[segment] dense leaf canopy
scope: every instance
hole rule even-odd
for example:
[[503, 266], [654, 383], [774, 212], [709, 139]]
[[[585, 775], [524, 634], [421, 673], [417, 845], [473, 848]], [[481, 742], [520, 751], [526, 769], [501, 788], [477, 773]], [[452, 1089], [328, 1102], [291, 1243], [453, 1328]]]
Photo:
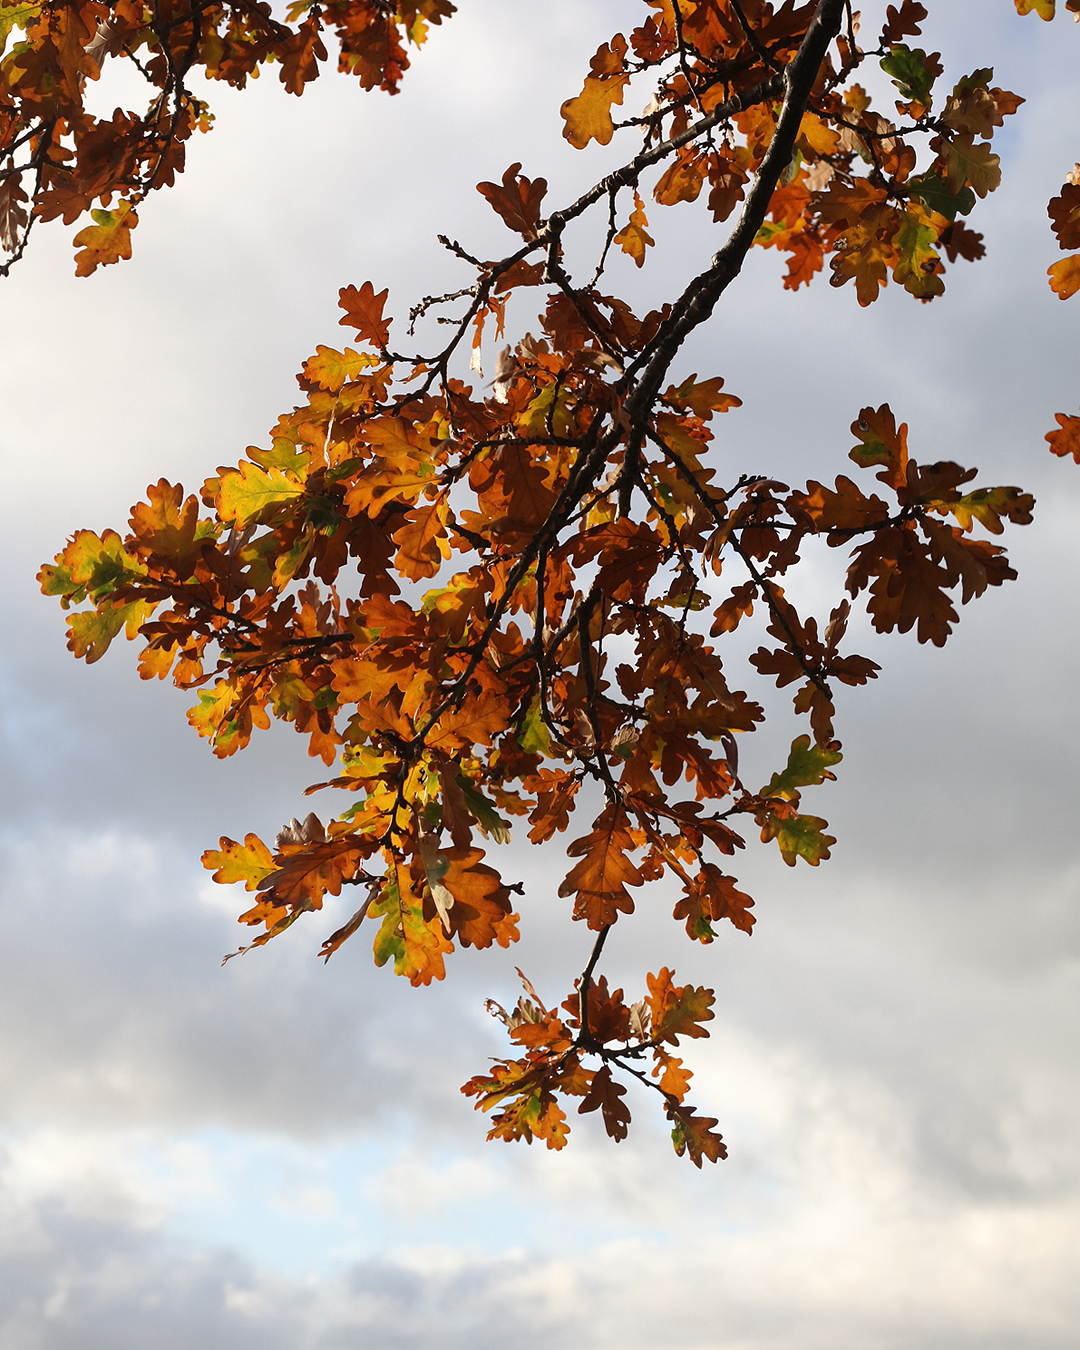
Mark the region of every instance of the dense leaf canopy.
[[[824, 819], [802, 810], [802, 792], [835, 777], [837, 687], [864, 685], [879, 667], [846, 645], [851, 606], [864, 601], [874, 628], [944, 645], [963, 605], [1016, 576], [996, 536], [1032, 519], [1033, 498], [1017, 487], [979, 484], [976, 470], [909, 452], [907, 428], [887, 405], [853, 410], [848, 470], [793, 486], [750, 472], [726, 477], [713, 447], [723, 418], [740, 403], [719, 376], [675, 370], [682, 344], [723, 304], [752, 246], [785, 254], [784, 287], [795, 290], [823, 274], [866, 307], [891, 283], [925, 304], [943, 295], [949, 268], [983, 257], [982, 237], [967, 222], [1002, 176], [992, 138], [1024, 102], [983, 68], [945, 75], [938, 54], [913, 45], [932, 18], [918, 0], [889, 5], [870, 36], [843, 0], [626, 0], [627, 25], [599, 48], [561, 111], [564, 137], [577, 149], [626, 141], [626, 158], [577, 199], [554, 208], [518, 162], [478, 189], [513, 236], [503, 257], [489, 260], [440, 235], [465, 283], [399, 313], [371, 280], [340, 290], [341, 322], [356, 345], [319, 346], [298, 375], [303, 397], [238, 464], [218, 468], [195, 495], [163, 479], [133, 509], [126, 532], [79, 530], [39, 580], [67, 608], [71, 652], [95, 662], [121, 632], [142, 643], [138, 671], [195, 692], [189, 722], [224, 758], [276, 719], [292, 723], [334, 776], [317, 786], [345, 794], [345, 809], [290, 822], [269, 846], [254, 832], [204, 855], [216, 882], [245, 884], [254, 901], [241, 917], [259, 947], [349, 885], [360, 893], [357, 913], [322, 944], [327, 958], [363, 927], [374, 931], [374, 958], [419, 986], [441, 978], [454, 947], [507, 947], [518, 938], [517, 895], [493, 862], [516, 820], [534, 845], [567, 831], [579, 800], [594, 818], [574, 831], [560, 892], [595, 941], [575, 988], [552, 1007], [529, 985], [513, 1010], [489, 1005], [506, 1025], [514, 1051], [463, 1088], [492, 1114], [492, 1137], [566, 1143], [568, 1097], [622, 1140], [630, 1119], [621, 1076], [653, 1088], [671, 1123], [675, 1148], [698, 1164], [726, 1154], [715, 1121], [690, 1107], [679, 1039], [706, 1036], [714, 996], [660, 968], [630, 1002], [597, 971], [608, 931], [633, 914], [643, 886], [661, 882], [690, 941], [712, 943], [724, 922], [750, 934], [753, 902], [726, 868], [753, 831], [789, 864], [819, 865], [835, 842]], [[337, 45], [340, 69], [392, 94], [408, 64], [404, 49], [454, 12], [445, 0], [393, 6], [370, 0], [292, 5], [280, 22], [265, 3], [118, 3], [5, 4], [2, 32], [22, 34], [3, 58], [0, 226], [11, 265], [37, 219], [94, 217], [75, 237], [80, 275], [129, 255], [138, 207], [183, 168], [186, 141], [211, 115], [186, 86], [191, 71], [240, 86], [270, 61], [297, 95]], [[648, 212], [699, 202], [727, 235], [681, 293], [644, 315], [603, 286], [612, 248], [645, 266], [654, 247]], [[737, 741], [765, 719], [745, 680], [789, 688], [806, 729], [765, 784], [741, 777]], [[821, 540], [848, 555], [846, 592], [822, 615], [799, 612], [786, 578]], [[1080, 286], [1080, 168], [1048, 207], [1065, 258], [1050, 269], [1050, 285], [1064, 300]], [[151, 87], [148, 111], [94, 119], [83, 96], [113, 60], [133, 63]], [[508, 340], [486, 385], [479, 360], [484, 332], [503, 340], [509, 299], [533, 296], [536, 328]], [[569, 231], [591, 212], [606, 222], [602, 250], [583, 275], [570, 265]], [[763, 636], [746, 669], [733, 674], [724, 641], [753, 619]], [[1080, 417], [1058, 414], [1049, 449], [1080, 461]], [[1017, 10], [1054, 18], [1054, 0], [1016, 0]], [[884, 83], [891, 93], [878, 109], [861, 81]], [[650, 97], [638, 116], [623, 110], [640, 89]]]

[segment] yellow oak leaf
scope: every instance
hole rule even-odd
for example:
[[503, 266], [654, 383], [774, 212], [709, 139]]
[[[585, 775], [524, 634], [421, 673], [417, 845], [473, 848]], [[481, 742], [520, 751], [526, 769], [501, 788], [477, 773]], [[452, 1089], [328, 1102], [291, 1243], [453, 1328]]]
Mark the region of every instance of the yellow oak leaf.
[[243, 880], [247, 891], [256, 891], [260, 882], [274, 870], [273, 855], [267, 846], [254, 833], [248, 833], [243, 844], [226, 837], [221, 837], [219, 850], [206, 850], [202, 856], [202, 864], [206, 869], [214, 871], [213, 880], [220, 884], [232, 884]]
[[131, 257], [131, 230], [138, 225], [138, 215], [127, 201], [120, 200], [114, 210], [92, 210], [91, 215], [96, 225], [86, 227], [75, 236], [74, 243], [81, 251], [76, 254], [76, 274], [81, 277], [91, 275], [99, 265], [108, 265]]
[[603, 145], [609, 144], [614, 133], [614, 126], [611, 115], [611, 106], [622, 103], [624, 90], [630, 78], [626, 73], [602, 79], [587, 77], [581, 94], [564, 102], [560, 111], [565, 123], [563, 135], [575, 148], [583, 149], [592, 139]]
[[1051, 289], [1063, 300], [1068, 299], [1080, 289], [1080, 254], [1074, 254], [1053, 264], [1048, 270]]
[[217, 501], [219, 515], [223, 522], [234, 523], [237, 529], [244, 529], [268, 509], [286, 504], [303, 495], [304, 485], [275, 467], [263, 469], [246, 460], [241, 462], [237, 471], [222, 476]]
[[632, 258], [639, 268], [643, 265], [647, 248], [654, 245], [654, 241], [645, 228], [648, 223], [640, 197], [635, 190], [634, 194], [635, 208], [631, 215], [629, 223], [615, 235], [613, 242]]

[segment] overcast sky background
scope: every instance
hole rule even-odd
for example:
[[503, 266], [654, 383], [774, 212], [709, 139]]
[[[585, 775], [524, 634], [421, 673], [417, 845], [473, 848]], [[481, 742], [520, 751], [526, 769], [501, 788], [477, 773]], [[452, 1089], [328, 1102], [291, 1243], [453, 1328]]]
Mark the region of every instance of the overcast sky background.
[[[758, 928], [691, 951], [662, 897], [646, 897], [609, 943], [608, 973], [633, 995], [661, 963], [718, 988], [714, 1039], [692, 1049], [697, 1103], [720, 1120], [732, 1157], [699, 1173], [675, 1157], [652, 1101], [639, 1102], [630, 1141], [612, 1146], [594, 1117], [578, 1118], [564, 1153], [484, 1143], [484, 1125], [456, 1088], [505, 1045], [482, 1000], [516, 998], [514, 964], [550, 993], [566, 989], [589, 945], [555, 895], [562, 854], [512, 845], [505, 871], [529, 878], [518, 949], [454, 954], [443, 986], [417, 991], [373, 965], [362, 933], [324, 967], [315, 956], [336, 915], [311, 916], [270, 947], [228, 964], [243, 894], [212, 885], [197, 858], [220, 834], [272, 836], [322, 771], [291, 732], [264, 735], [234, 761], [216, 762], [183, 721], [186, 696], [139, 681], [126, 643], [88, 669], [65, 652], [60, 608], [38, 595], [33, 575], [77, 527], [124, 527], [128, 508], [159, 475], [195, 488], [219, 464], [233, 463], [298, 398], [293, 374], [318, 343], [339, 344], [337, 288], [371, 279], [401, 316], [420, 295], [466, 281], [433, 239], [442, 230], [484, 255], [510, 238], [472, 187], [519, 159], [558, 204], [601, 172], [613, 152], [574, 153], [560, 138], [559, 103], [576, 92], [596, 44], [637, 21], [638, 4], [465, 0], [461, 14], [429, 40], [394, 100], [326, 75], [298, 101], [267, 76], [243, 95], [212, 89], [218, 129], [190, 146], [188, 173], [143, 209], [132, 262], [76, 280], [68, 228], [45, 227], [0, 294], [4, 513], [0, 1006], [0, 1343], [8, 1350], [456, 1350], [523, 1340], [562, 1350], [1047, 1350], [1076, 1345], [1080, 1322], [1078, 1116], [1077, 556], [1080, 468], [1051, 458], [1043, 439], [1056, 411], [1077, 411], [1079, 299], [1064, 305], [1046, 288], [1045, 269], [1058, 256], [1044, 209], [1079, 153], [1076, 27], [1017, 18], [1008, 0], [948, 0], [919, 41], [943, 52], [949, 82], [982, 64], [1029, 101], [996, 142], [1005, 185], [974, 214], [990, 256], [949, 270], [946, 297], [926, 307], [893, 290], [862, 312], [850, 288], [781, 292], [779, 258], [759, 251], [678, 370], [723, 375], [745, 406], [721, 421], [717, 463], [798, 480], [846, 472], [850, 423], [862, 405], [891, 402], [920, 461], [951, 457], [1037, 494], [1036, 524], [1005, 536], [1021, 579], [971, 606], [943, 651], [857, 627], [852, 646], [882, 662], [882, 678], [841, 701], [839, 782], [806, 796], [840, 839], [830, 864], [787, 870], [776, 851], [750, 847], [735, 871], [758, 900]], [[646, 206], [660, 247], [640, 277], [616, 261], [611, 286], [661, 301], [717, 243], [704, 211]], [[775, 723], [742, 749], [765, 781], [792, 735], [785, 694], [772, 693]], [[812, 561], [801, 592], [826, 609], [837, 597], [835, 556]]]

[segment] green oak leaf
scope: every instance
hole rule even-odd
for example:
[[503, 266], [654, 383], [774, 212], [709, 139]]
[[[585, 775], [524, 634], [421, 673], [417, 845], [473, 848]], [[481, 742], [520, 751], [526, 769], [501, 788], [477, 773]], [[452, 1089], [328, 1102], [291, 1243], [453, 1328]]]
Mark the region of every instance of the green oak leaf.
[[944, 177], [936, 174], [926, 174], [918, 178], [910, 180], [906, 186], [908, 193], [930, 209], [945, 217], [950, 221], [955, 221], [957, 214], [966, 215], [975, 207], [975, 194], [969, 187], [963, 186], [956, 192], [951, 191]]
[[770, 813], [762, 829], [761, 838], [764, 843], [776, 839], [786, 865], [794, 866], [798, 857], [802, 857], [812, 866], [817, 866], [820, 861], [830, 857], [830, 846], [836, 843], [836, 839], [823, 833], [823, 828], [827, 826], [827, 820], [813, 816], [794, 814], [783, 818], [778, 813]]
[[912, 49], [904, 44], [894, 44], [889, 55], [881, 59], [880, 66], [890, 76], [905, 100], [916, 102], [927, 108], [931, 106], [931, 90], [939, 69], [928, 63], [927, 53], [921, 49]]
[[818, 745], [811, 742], [810, 736], [804, 734], [792, 742], [787, 766], [780, 772], [775, 774], [766, 786], [762, 788], [760, 796], [790, 800], [798, 800], [800, 787], [815, 786], [827, 780], [836, 780], [830, 768], [842, 759], [839, 742], [832, 741], [825, 745]]

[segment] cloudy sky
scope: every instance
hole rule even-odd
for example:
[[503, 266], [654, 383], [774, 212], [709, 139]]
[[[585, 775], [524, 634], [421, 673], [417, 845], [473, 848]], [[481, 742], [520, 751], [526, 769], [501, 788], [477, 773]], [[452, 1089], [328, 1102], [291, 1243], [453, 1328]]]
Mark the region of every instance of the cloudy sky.
[[[464, 0], [461, 16], [431, 40], [393, 101], [326, 76], [298, 102], [266, 78], [241, 97], [213, 89], [218, 129], [192, 147], [188, 174], [143, 210], [133, 262], [76, 281], [66, 229], [47, 227], [0, 293], [4, 524], [0, 1005], [0, 1341], [7, 1350], [412, 1350], [533, 1341], [560, 1350], [1052, 1350], [1077, 1344], [1080, 1204], [1077, 995], [1080, 984], [1077, 661], [1080, 468], [1050, 458], [1042, 435], [1080, 400], [1079, 300], [1062, 305], [1044, 284], [1055, 250], [1044, 207], [1079, 154], [1077, 27], [1017, 19], [1009, 0], [946, 0], [924, 39], [955, 77], [983, 64], [1030, 102], [997, 141], [1005, 185], [977, 214], [989, 258], [949, 271], [947, 296], [927, 307], [893, 292], [861, 312], [850, 288], [781, 293], [778, 258], [758, 254], [682, 367], [724, 377], [745, 406], [724, 420], [723, 464], [797, 479], [842, 473], [858, 407], [887, 401], [909, 424], [916, 458], [954, 458], [1037, 494], [1036, 524], [1007, 538], [1021, 580], [973, 605], [944, 651], [859, 630], [856, 647], [885, 666], [879, 681], [842, 702], [840, 781], [807, 798], [841, 841], [816, 872], [752, 848], [738, 874], [758, 900], [758, 929], [692, 952], [657, 903], [614, 932], [607, 971], [632, 991], [661, 963], [718, 989], [714, 1039], [693, 1049], [698, 1102], [720, 1120], [732, 1157], [700, 1173], [678, 1159], [645, 1101], [628, 1142], [616, 1147], [585, 1117], [562, 1155], [492, 1144], [457, 1086], [504, 1046], [482, 999], [513, 999], [516, 962], [542, 987], [565, 989], [588, 946], [555, 896], [561, 853], [519, 850], [505, 866], [530, 878], [518, 950], [456, 954], [446, 985], [417, 992], [373, 965], [362, 937], [324, 966], [315, 955], [335, 916], [314, 916], [277, 943], [220, 969], [243, 898], [210, 883], [197, 858], [220, 834], [273, 836], [317, 773], [290, 732], [266, 735], [235, 761], [216, 762], [183, 723], [186, 697], [139, 681], [123, 644], [89, 670], [65, 652], [60, 610], [37, 594], [33, 574], [77, 527], [123, 526], [129, 505], [160, 475], [192, 487], [264, 435], [295, 397], [293, 374], [318, 343], [337, 341], [337, 288], [370, 279], [404, 311], [419, 295], [462, 283], [433, 238], [443, 230], [484, 254], [507, 237], [472, 185], [518, 160], [561, 201], [609, 162], [559, 140], [558, 103], [575, 92], [594, 47], [638, 12], [628, 0], [548, 1]], [[654, 208], [657, 263], [617, 283], [662, 299], [716, 242], [707, 220]], [[775, 725], [743, 753], [767, 778], [792, 731], [778, 694]], [[837, 581], [832, 557], [810, 563], [803, 592], [828, 605]]]

